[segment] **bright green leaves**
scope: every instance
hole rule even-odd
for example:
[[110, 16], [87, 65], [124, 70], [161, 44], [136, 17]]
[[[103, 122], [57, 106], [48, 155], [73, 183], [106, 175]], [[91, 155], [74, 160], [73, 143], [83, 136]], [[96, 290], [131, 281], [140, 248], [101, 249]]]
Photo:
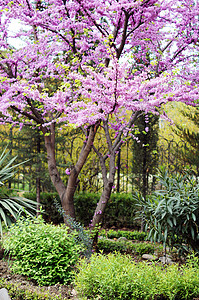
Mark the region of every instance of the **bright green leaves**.
[[67, 283], [71, 281], [73, 276], [73, 268], [79, 257], [81, 249], [80, 245], [75, 241], [76, 233], [70, 234], [68, 233], [68, 229], [64, 226], [54, 226], [50, 224], [45, 224], [41, 217], [33, 219], [22, 219], [17, 221], [16, 225], [11, 227], [10, 231], [4, 242], [4, 246], [13, 256], [15, 260], [12, 266], [12, 270], [18, 274], [22, 274], [31, 279], [33, 279], [40, 285], [50, 285], [58, 283]]

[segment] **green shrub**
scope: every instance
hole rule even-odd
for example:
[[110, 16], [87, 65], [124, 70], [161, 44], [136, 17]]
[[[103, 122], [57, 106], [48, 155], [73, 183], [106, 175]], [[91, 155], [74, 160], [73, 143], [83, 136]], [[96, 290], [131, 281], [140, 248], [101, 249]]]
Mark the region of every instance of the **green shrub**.
[[103, 222], [105, 226], [109, 228], [113, 226], [120, 228], [126, 227], [127, 228], [131, 228], [139, 226], [138, 221], [135, 217], [138, 210], [136, 206], [136, 202], [133, 198], [131, 194], [119, 193], [116, 193], [112, 194], [106, 208], [106, 211], [104, 215]]
[[[118, 228], [122, 228], [124, 227], [131, 228], [136, 226], [137, 224], [135, 219], [135, 215], [137, 210], [136, 206], [136, 202], [133, 198], [131, 194], [118, 193], [112, 194], [106, 208], [106, 211], [103, 217], [102, 224], [107, 227], [111, 227], [114, 226]], [[75, 195], [74, 199], [77, 218], [78, 221], [86, 226], [90, 225], [90, 221], [92, 218], [97, 204], [100, 198], [100, 194], [92, 193], [80, 193]]]
[[154, 244], [144, 243], [131, 243], [129, 244], [130, 248], [130, 251], [131, 249], [132, 253], [140, 255], [147, 254], [153, 254], [155, 250], [155, 248]]
[[19, 300], [58, 300], [62, 300], [64, 299], [60, 297], [62, 296], [54, 295], [50, 295], [49, 292], [34, 292], [21, 288], [16, 284], [6, 282], [6, 280], [2, 278], [0, 278], [0, 289], [2, 288], [6, 288], [8, 291], [9, 295], [12, 299]]
[[155, 248], [153, 244], [145, 243], [133, 243], [129, 241], [118, 241], [102, 238], [98, 240], [98, 248], [99, 250], [103, 250], [106, 253], [114, 252], [117, 251], [123, 253], [130, 253], [140, 255], [147, 253], [154, 253]]
[[10, 230], [3, 242], [5, 249], [10, 251], [10, 253], [14, 259], [13, 263], [11, 266], [12, 271], [19, 274], [26, 275], [29, 279], [33, 279], [40, 285], [52, 285], [58, 283], [69, 283], [72, 279], [72, 270], [78, 259], [82, 250], [79, 244], [75, 240], [75, 233], [69, 234], [68, 229], [64, 226], [54, 226], [50, 224], [45, 224], [41, 218], [33, 219], [21, 219], [16, 222], [16, 225], [11, 226]]
[[102, 238], [98, 240], [98, 248], [101, 252], [102, 249], [105, 253], [115, 252], [116, 251], [123, 253], [127, 252], [128, 247], [127, 246], [125, 242], [126, 241], [120, 241], [110, 240], [103, 238]]
[[116, 254], [110, 254], [106, 256], [101, 254], [95, 254], [91, 257], [90, 262], [83, 259], [77, 268], [79, 272], [75, 275], [75, 285], [80, 297], [88, 299], [99, 299], [108, 300], [112, 299], [135, 300], [137, 299], [142, 300], [146, 299], [150, 300], [155, 299], [164, 299], [175, 300], [192, 299], [199, 296], [199, 270], [198, 263], [193, 265], [190, 261], [186, 266], [171, 265], [165, 268], [161, 265], [150, 265], [143, 262], [137, 263], [133, 262], [131, 257], [126, 255]]
[[[123, 194], [115, 193], [117, 194], [112, 194], [106, 208], [106, 212], [103, 218], [102, 222], [104, 226], [109, 227], [116, 226], [114, 227], [121, 228], [125, 227], [130, 228], [138, 226], [135, 216], [138, 209], [136, 206], [136, 202], [133, 198], [131, 194]], [[100, 194], [92, 193], [84, 193], [76, 193], [74, 197], [74, 201], [77, 221], [85, 226], [89, 225], [92, 218], [98, 202], [100, 198]], [[43, 216], [46, 222], [53, 222], [53, 224], [60, 224], [60, 222], [63, 222], [63, 218], [58, 212], [54, 204], [54, 199], [60, 202], [59, 197], [57, 193], [41, 193], [41, 203], [45, 212]], [[34, 200], [36, 200], [36, 193], [25, 193], [24, 197]]]
[[150, 229], [148, 237], [157, 242], [162, 241], [163, 243], [176, 248], [181, 252], [188, 251], [187, 245], [191, 246], [193, 250], [199, 253], [199, 184], [187, 174], [185, 176], [179, 175], [173, 176], [169, 176], [165, 170], [161, 170], [158, 178], [163, 188], [162, 190], [154, 192], [147, 200], [141, 197], [137, 197], [140, 202], [146, 223], [146, 230]]

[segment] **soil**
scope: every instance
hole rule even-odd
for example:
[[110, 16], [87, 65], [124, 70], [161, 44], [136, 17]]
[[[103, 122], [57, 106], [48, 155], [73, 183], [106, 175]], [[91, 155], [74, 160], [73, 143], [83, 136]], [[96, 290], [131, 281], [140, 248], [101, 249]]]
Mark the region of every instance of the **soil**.
[[72, 286], [69, 286], [58, 284], [51, 286], [44, 286], [40, 287], [33, 282], [33, 281], [29, 280], [24, 276], [16, 274], [13, 274], [10, 269], [10, 265], [9, 260], [6, 260], [3, 256], [3, 251], [4, 250], [0, 249], [0, 278], [4, 278], [5, 279], [7, 283], [12, 283], [18, 286], [19, 289], [28, 290], [34, 292], [41, 292], [39, 293], [49, 292], [52, 297], [54, 295], [53, 294], [57, 296], [61, 296], [62, 299], [73, 299], [73, 300], [77, 299], [75, 291]]

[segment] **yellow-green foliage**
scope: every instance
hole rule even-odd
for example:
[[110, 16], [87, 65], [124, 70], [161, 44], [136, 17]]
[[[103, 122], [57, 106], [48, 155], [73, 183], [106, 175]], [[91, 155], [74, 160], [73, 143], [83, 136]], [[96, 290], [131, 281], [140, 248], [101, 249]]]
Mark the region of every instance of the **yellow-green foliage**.
[[45, 224], [41, 218], [37, 218], [19, 219], [15, 225], [11, 226], [10, 230], [3, 242], [4, 247], [11, 254], [14, 259], [11, 268], [15, 273], [25, 275], [28, 279], [33, 279], [40, 285], [52, 285], [58, 283], [66, 283], [71, 282], [73, 275], [72, 269], [79, 258], [82, 247], [75, 241], [75, 233], [68, 233], [68, 229], [64, 226], [54, 226], [50, 224]]
[[[179, 124], [183, 127], [187, 127], [190, 131], [193, 131], [197, 129], [195, 125], [191, 121], [187, 119], [183, 116], [182, 111], [193, 111], [194, 113], [195, 108], [190, 106], [185, 105], [184, 103], [178, 102], [174, 102], [170, 103], [167, 103], [163, 108], [163, 109], [171, 120], [171, 122], [164, 120], [163, 119], [160, 123], [160, 135], [168, 139], [172, 139], [172, 138], [177, 142], [181, 139], [173, 132], [172, 127], [173, 129], [175, 128], [175, 124]], [[161, 138], [160, 136], [160, 140], [161, 142]]]
[[96, 254], [91, 257], [90, 261], [82, 260], [78, 267], [79, 273], [76, 274], [75, 281], [77, 290], [81, 299], [99, 299], [108, 300], [112, 299], [133, 300], [139, 299], [140, 300], [166, 299], [173, 300], [192, 299], [199, 296], [199, 270], [198, 259], [194, 256], [186, 265], [180, 266], [176, 264], [166, 267], [156, 264], [149, 264], [144, 262], [136, 263], [133, 261], [132, 257], [116, 253], [105, 256], [101, 254], [99, 255]]

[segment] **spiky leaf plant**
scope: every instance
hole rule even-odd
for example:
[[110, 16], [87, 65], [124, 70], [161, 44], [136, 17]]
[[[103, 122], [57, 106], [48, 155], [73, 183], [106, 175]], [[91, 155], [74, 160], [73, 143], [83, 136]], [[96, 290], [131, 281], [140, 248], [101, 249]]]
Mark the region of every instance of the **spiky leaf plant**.
[[138, 202], [146, 224], [146, 229], [148, 232], [148, 238], [154, 241], [161, 242], [165, 245], [176, 247], [180, 253], [188, 252], [190, 248], [199, 254], [199, 184], [196, 179], [187, 174], [183, 175], [168, 175], [168, 172], [162, 168], [159, 173], [158, 180], [162, 184], [162, 189], [156, 191], [145, 200], [141, 195], [134, 196]]
[[13, 163], [17, 157], [17, 156], [14, 157], [10, 159], [9, 158], [10, 151], [6, 152], [7, 147], [6, 147], [0, 156], [0, 233], [2, 237], [2, 222], [4, 222], [5, 226], [8, 227], [12, 222], [16, 221], [21, 214], [33, 215], [36, 210], [36, 207], [37, 203], [33, 201], [17, 195], [13, 195], [4, 185], [5, 181], [14, 176], [16, 169], [19, 165], [23, 164], [24, 162], [17, 164], [13, 165]]

